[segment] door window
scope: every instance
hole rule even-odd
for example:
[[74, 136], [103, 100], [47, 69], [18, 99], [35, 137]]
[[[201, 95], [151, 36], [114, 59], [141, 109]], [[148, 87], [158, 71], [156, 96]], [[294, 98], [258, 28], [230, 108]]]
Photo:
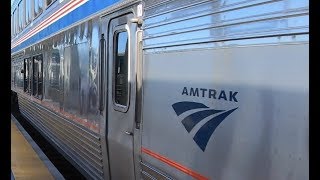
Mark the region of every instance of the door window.
[[116, 32], [114, 38], [114, 91], [114, 100], [117, 105], [119, 105], [127, 107], [128, 105], [129, 83], [128, 80], [128, 65], [129, 67], [128, 60], [128, 35], [127, 31], [119, 31], [121, 32]]

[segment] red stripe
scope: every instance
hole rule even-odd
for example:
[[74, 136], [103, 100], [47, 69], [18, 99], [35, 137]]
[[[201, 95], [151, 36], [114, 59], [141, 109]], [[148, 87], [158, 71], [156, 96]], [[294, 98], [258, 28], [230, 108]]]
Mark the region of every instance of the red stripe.
[[[48, 18], [43, 22], [36, 27], [24, 37], [15, 43], [14, 46], [17, 44], [20, 44], [18, 43], [22, 42], [31, 36], [34, 35], [37, 30], [41, 27], [42, 27], [43, 24], [47, 22], [47, 21], [52, 22], [52, 20], [49, 21], [50, 18], [56, 15], [65, 8], [71, 4], [75, 2], [76, 1], [70, 1], [69, 3], [65, 5], [61, 8], [55, 13]], [[72, 7], [74, 7], [73, 5]], [[60, 17], [59, 15], [58, 17]]]
[[61, 14], [62, 14], [71, 9], [82, 2], [84, 1], [82, 0], [80, 1], [79, 1], [66, 9], [61, 9], [64, 10], [60, 15], [58, 16], [55, 17], [49, 21], [45, 23], [43, 23], [36, 29], [38, 30], [42, 28], [44, 26], [55, 20], [60, 17], [61, 17]]
[[[62, 14], [76, 6], [84, 1], [85, 0], [82, 0], [77, 2], [71, 6], [69, 6], [69, 5], [73, 3], [75, 1], [69, 1], [71, 2], [65, 5], [61, 8], [55, 13], [53, 14], [40, 24], [31, 31], [25, 36], [12, 45], [15, 46], [18, 44], [19, 44], [35, 34], [37, 30], [38, 30], [50, 23], [58, 18], [62, 17]], [[49, 19], [53, 17], [53, 16], [57, 16], [52, 19]], [[62, 13], [59, 12], [63, 11], [62, 12]], [[67, 7], [68, 5], [69, 7]]]
[[20, 92], [19, 94], [23, 96], [27, 99], [31, 101], [37, 102], [38, 103], [52, 111], [53, 111], [67, 119], [71, 120], [94, 131], [94, 132], [99, 133], [99, 127], [97, 124], [93, 123], [93, 120], [83, 119], [73, 114], [71, 114], [63, 110], [53, 106], [53, 105], [47, 102], [43, 101], [42, 101], [31, 96], [26, 96], [22, 90], [17, 90], [16, 88], [16, 91]]
[[[66, 4], [61, 8], [57, 11], [51, 15], [44, 21], [43, 20], [42, 24], [45, 23], [51, 19], [49, 18], [51, 18], [56, 15], [66, 7], [70, 5], [70, 4], [74, 2], [75, 1], [71, 1]], [[41, 25], [40, 23], [38, 26], [38, 28], [40, 24]]]
[[68, 6], [75, 1], [71, 1], [66, 4], [56, 12], [50, 16], [44, 21], [33, 29], [26, 35], [15, 43], [13, 44], [15, 45], [21, 42], [22, 41], [23, 41], [34, 32], [38, 29], [40, 25], [46, 22], [53, 16], [57, 14], [61, 11], [67, 6]]
[[[27, 35], [16, 43], [15, 45], [20, 43], [24, 41], [35, 34], [37, 30], [41, 29], [44, 26], [50, 23], [56, 19], [62, 16], [60, 15], [62, 14], [74, 7], [83, 1], [84, 0], [80, 1], [79, 1], [66, 9], [67, 5], [62, 8], [58, 11], [60, 12], [58, 12], [53, 15], [56, 15], [61, 12], [60, 11], [64, 10], [61, 14], [55, 17], [49, 21], [49, 18], [45, 19], [47, 20], [45, 21], [40, 24], [35, 28]], [[73, 3], [75, 1], [70, 1]], [[69, 6], [71, 3], [69, 4], [68, 5]]]
[[198, 180], [208, 180], [208, 178], [203, 176], [200, 174], [178, 163], [165, 157], [146, 148], [143, 147], [141, 148], [142, 152], [143, 152], [165, 163], [189, 175]]

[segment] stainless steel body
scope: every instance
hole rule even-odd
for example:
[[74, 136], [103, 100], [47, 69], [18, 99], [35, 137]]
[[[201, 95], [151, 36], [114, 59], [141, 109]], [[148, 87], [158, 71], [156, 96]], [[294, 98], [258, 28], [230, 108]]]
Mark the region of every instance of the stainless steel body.
[[[133, 140], [137, 138], [131, 135], [134, 130], [132, 125], [121, 124], [127, 130], [121, 132], [128, 141], [129, 146], [122, 148], [125, 141], [117, 141], [117, 137], [112, 128], [108, 137], [108, 118], [111, 118], [109, 127], [114, 127], [117, 123], [114, 118], [118, 116], [116, 111], [108, 117], [107, 108], [100, 109], [100, 99], [104, 99], [104, 104], [108, 107], [107, 101], [108, 91], [108, 72], [107, 65], [103, 70], [105, 71], [102, 78], [100, 67], [108, 63], [105, 58], [101, 63], [100, 35], [102, 34], [101, 17], [106, 16], [116, 19], [117, 14], [122, 15], [128, 13], [135, 13], [136, 9], [136, 1], [125, 1], [116, 4], [93, 16], [80, 22], [65, 30], [61, 31], [50, 37], [28, 47], [12, 56], [12, 90], [18, 93], [20, 111], [47, 139], [89, 179], [114, 179], [119, 177], [130, 179], [136, 176], [134, 165], [134, 156], [137, 157], [140, 153], [138, 148], [133, 148]], [[33, 95], [34, 90], [33, 88], [34, 76], [32, 57], [39, 55], [43, 55], [43, 64], [44, 68], [43, 77], [43, 99]], [[134, 77], [135, 70], [134, 59], [135, 61], [136, 42], [135, 38], [136, 32], [135, 24], [130, 22], [130, 17], [127, 23], [131, 23], [130, 28], [130, 41], [134, 45], [130, 45], [130, 57], [132, 64], [132, 68], [130, 77]], [[126, 122], [133, 124], [135, 107], [135, 96], [133, 95], [130, 100], [131, 104], [126, 114], [130, 114], [131, 120]], [[115, 157], [121, 157], [128, 154], [127, 152], [131, 153], [127, 157], [131, 158], [131, 162], [127, 163], [126, 159], [123, 161]], [[107, 22], [105, 34], [107, 39], [109, 39], [108, 31], [113, 29]], [[115, 165], [111, 167], [108, 153], [114, 155], [112, 159]], [[135, 83], [131, 82], [132, 86], [130, 92], [135, 95]], [[110, 143], [111, 150], [108, 149], [108, 138], [114, 140]], [[26, 65], [24, 63], [24, 59], [32, 58]], [[27, 66], [29, 69], [25, 77], [22, 70], [27, 70]], [[114, 27], [124, 24], [114, 23]], [[105, 86], [103, 93], [100, 88]], [[122, 165], [125, 161], [127, 168]], [[124, 153], [119, 154], [120, 150]]]
[[309, 158], [308, 154], [309, 108], [308, 91], [309, 53], [308, 1], [291, 1], [146, 1], [144, 14], [143, 61], [143, 108], [142, 131], [142, 169], [144, 178], [205, 179], [218, 179], [222, 180], [237, 179], [308, 179]]
[[[146, 54], [144, 68], [148, 70], [144, 76], [144, 102], [142, 140], [142, 147], [149, 149], [199, 173], [210, 179], [308, 179], [308, 171], [308, 75], [307, 71], [308, 67], [308, 44], [303, 42], [298, 44], [290, 44], [238, 47], [234, 47], [219, 49], [213, 49], [155, 54]], [[211, 136], [204, 151], [198, 146], [194, 139], [195, 135], [205, 124], [215, 117], [215, 114], [204, 118], [188, 133], [182, 123], [185, 118], [205, 108], [190, 110], [178, 116], [172, 107], [175, 103], [184, 101], [201, 103], [210, 108], [217, 110], [230, 110], [236, 108], [216, 129]], [[184, 173], [169, 165], [165, 164], [158, 159], [147, 154], [142, 154], [142, 160], [178, 179], [193, 179], [190, 175]], [[217, 90], [216, 99], [210, 98], [207, 91], [203, 97], [200, 88]], [[229, 91], [238, 92], [235, 97], [238, 102], [229, 101]], [[195, 95], [191, 94], [190, 88], [198, 88], [199, 94]], [[227, 93], [227, 98], [217, 98], [223, 90]], [[182, 93], [186, 86], [188, 95]], [[282, 68], [289, 64], [291, 68]], [[177, 54], [179, 58], [172, 60]], [[164, 60], [166, 65], [162, 66]], [[246, 68], [250, 66], [250, 70]], [[165, 73], [161, 73], [165, 69]]]
[[[163, 1], [155, 0], [136, 1], [128, 0], [119, 2], [98, 12], [23, 49], [13, 53], [11, 73], [12, 91], [17, 92], [20, 111], [36, 127], [89, 179], [218, 179], [222, 180], [237, 179], [241, 180], [254, 179], [268, 180], [273, 179], [308, 179], [309, 88], [308, 72], [309, 42], [309, 3], [305, 0], [224, 0], [167, 0]], [[36, 56], [37, 67], [33, 65]], [[52, 13], [42, 17], [49, 17]]]

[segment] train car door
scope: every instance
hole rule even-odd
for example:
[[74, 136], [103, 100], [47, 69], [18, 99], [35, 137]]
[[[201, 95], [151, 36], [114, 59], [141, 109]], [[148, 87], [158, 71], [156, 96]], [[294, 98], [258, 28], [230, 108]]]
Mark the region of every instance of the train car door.
[[133, 149], [134, 134], [135, 102], [136, 97], [135, 80], [135, 34], [137, 29], [137, 25], [129, 21], [134, 15], [130, 13], [110, 20], [108, 31], [108, 39], [107, 37], [108, 47], [107, 51], [108, 83], [107, 99], [108, 103], [107, 112], [108, 133], [107, 131], [109, 158], [111, 179], [135, 179]]

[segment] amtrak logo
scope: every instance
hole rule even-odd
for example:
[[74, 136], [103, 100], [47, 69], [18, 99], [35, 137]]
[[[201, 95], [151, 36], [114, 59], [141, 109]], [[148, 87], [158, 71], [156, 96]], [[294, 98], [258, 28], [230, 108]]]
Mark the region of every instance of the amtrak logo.
[[222, 121], [229, 115], [239, 107], [229, 110], [216, 110], [208, 107], [201, 103], [191, 102], [185, 101], [183, 102], [179, 102], [172, 105], [173, 108], [177, 115], [178, 116], [182, 115], [181, 114], [190, 110], [196, 109], [200, 109], [201, 108], [202, 109], [186, 117], [181, 121], [188, 133], [201, 121], [207, 117], [214, 114], [218, 114], [211, 119], [202, 126], [196, 133], [193, 138], [193, 139], [203, 152], [205, 149], [210, 138], [215, 130]]

